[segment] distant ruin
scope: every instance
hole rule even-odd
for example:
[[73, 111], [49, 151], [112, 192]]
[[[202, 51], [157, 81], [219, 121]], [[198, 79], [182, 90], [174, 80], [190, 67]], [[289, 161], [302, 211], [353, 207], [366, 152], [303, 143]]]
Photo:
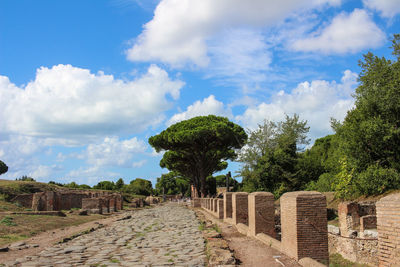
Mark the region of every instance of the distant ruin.
[[19, 203], [20, 205], [33, 211], [55, 211], [75, 209], [80, 209], [85, 210], [89, 213], [103, 214], [115, 212], [123, 209], [122, 195], [118, 193], [107, 192], [103, 191], [91, 191], [72, 190], [68, 191], [59, 191], [61, 192], [51, 191], [41, 192], [30, 194], [19, 194], [10, 201]]

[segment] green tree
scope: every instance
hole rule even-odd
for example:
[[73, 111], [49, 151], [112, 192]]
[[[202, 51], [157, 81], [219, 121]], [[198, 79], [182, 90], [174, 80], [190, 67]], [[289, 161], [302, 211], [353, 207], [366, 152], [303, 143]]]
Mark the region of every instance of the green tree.
[[157, 182], [155, 186], [157, 194], [159, 195], [163, 194], [163, 192], [168, 195], [172, 195], [181, 194], [182, 196], [187, 195], [188, 191], [190, 192], [190, 187], [189, 178], [184, 177], [179, 174], [180, 173], [174, 172], [170, 172], [166, 174], [162, 174], [161, 177], [157, 178]]
[[93, 186], [94, 189], [107, 190], [115, 190], [115, 186], [114, 182], [110, 181], [102, 181], [97, 184], [98, 185]]
[[224, 169], [228, 166], [226, 160], [232, 160], [236, 158], [236, 154], [235, 149], [239, 149], [243, 146], [247, 136], [243, 128], [238, 125], [231, 122], [226, 118], [213, 115], [207, 116], [200, 116], [174, 124], [159, 134], [149, 138], [150, 145], [155, 148], [157, 152], [162, 150], [166, 151], [163, 156], [160, 162], [160, 166], [179, 173], [184, 177], [188, 177], [203, 197], [207, 195], [206, 186], [206, 178], [216, 172]]
[[[351, 180], [347, 179], [359, 194], [373, 194], [380, 193], [393, 188], [399, 188], [400, 156], [400, 44], [400, 34], [395, 34], [393, 40], [393, 54], [396, 59], [392, 60], [376, 56], [371, 53], [364, 54], [364, 60], [360, 62], [361, 72], [359, 76], [359, 85], [355, 93], [355, 108], [349, 111], [337, 133], [340, 139], [340, 148], [345, 156], [348, 168], [353, 171], [354, 176]], [[338, 175], [337, 185], [343, 183]], [[374, 187], [380, 190], [370, 190]]]
[[121, 178], [119, 178], [115, 184], [115, 189], [118, 190], [122, 190], [122, 189], [124, 186], [125, 185], [123, 179]]
[[152, 185], [151, 181], [144, 179], [140, 178], [136, 178], [136, 179], [131, 181], [130, 183], [126, 188], [126, 192], [129, 193], [139, 195], [143, 195], [148, 196], [152, 194], [153, 192]]
[[240, 156], [240, 160], [243, 164], [240, 173], [243, 179], [242, 190], [250, 192], [255, 191], [269, 191], [278, 196], [287, 191], [301, 188], [304, 183], [299, 175], [298, 165], [299, 159], [299, 154], [309, 142], [307, 135], [309, 129], [306, 125], [307, 121], [300, 121], [299, 117], [296, 113], [293, 117], [286, 116], [285, 121], [276, 123], [274, 122], [266, 121], [255, 130], [250, 132], [248, 141]]
[[8, 167], [4, 162], [0, 160], [0, 175], [6, 173], [8, 171]]

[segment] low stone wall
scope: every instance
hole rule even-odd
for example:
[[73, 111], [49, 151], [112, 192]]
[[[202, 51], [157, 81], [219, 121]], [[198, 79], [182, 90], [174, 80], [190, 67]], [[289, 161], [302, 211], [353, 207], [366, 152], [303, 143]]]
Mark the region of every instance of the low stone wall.
[[328, 235], [329, 241], [329, 254], [340, 253], [345, 259], [362, 264], [366, 264], [374, 266], [378, 265], [378, 239], [357, 239], [344, 237], [332, 233]]

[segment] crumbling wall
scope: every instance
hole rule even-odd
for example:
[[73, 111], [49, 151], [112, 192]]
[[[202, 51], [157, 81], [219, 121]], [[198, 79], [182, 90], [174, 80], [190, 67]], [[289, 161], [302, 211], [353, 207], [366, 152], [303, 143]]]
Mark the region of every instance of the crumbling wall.
[[15, 202], [20, 204], [22, 206], [26, 208], [32, 208], [32, 206], [33, 194], [22, 194], [18, 195], [12, 199], [11, 198], [11, 202]]

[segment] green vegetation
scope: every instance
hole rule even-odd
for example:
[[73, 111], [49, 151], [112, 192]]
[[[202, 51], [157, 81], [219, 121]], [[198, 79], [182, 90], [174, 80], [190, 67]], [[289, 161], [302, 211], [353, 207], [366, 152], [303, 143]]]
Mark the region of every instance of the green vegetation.
[[220, 117], [214, 115], [202, 116], [179, 122], [171, 126], [159, 134], [149, 138], [150, 145], [155, 148], [157, 152], [166, 150], [160, 163], [160, 166], [179, 173], [181, 176], [190, 178], [190, 181], [203, 196], [207, 195], [206, 186], [206, 178], [216, 172], [226, 169], [227, 165], [226, 160], [236, 158], [235, 149], [239, 149], [243, 146], [247, 136], [244, 130], [238, 125], [231, 122], [226, 118]]
[[304, 163], [299, 152], [303, 146], [308, 144], [307, 133], [310, 127], [306, 127], [306, 121], [300, 121], [299, 116], [295, 114], [293, 117], [286, 116], [286, 121], [276, 123], [267, 120], [254, 131], [250, 131], [246, 147], [241, 154], [239, 159], [243, 164], [240, 173], [243, 179], [242, 190], [247, 192], [260, 191], [266, 191], [271, 192], [278, 197], [285, 192], [299, 189], [306, 183], [308, 178], [300, 168]]
[[162, 174], [161, 177], [157, 178], [157, 182], [155, 186], [156, 191], [155, 189], [156, 194], [161, 195], [164, 193], [167, 195], [174, 195], [179, 194], [183, 196], [189, 196], [190, 194], [190, 179], [186, 177], [184, 177], [177, 172], [170, 172], [166, 174]]
[[2, 224], [8, 226], [17, 226], [17, 225], [13, 220], [13, 218], [9, 216], [5, 216], [1, 221], [0, 219], [0, 224]]
[[4, 162], [0, 160], [0, 175], [6, 173], [8, 171], [8, 167]]

